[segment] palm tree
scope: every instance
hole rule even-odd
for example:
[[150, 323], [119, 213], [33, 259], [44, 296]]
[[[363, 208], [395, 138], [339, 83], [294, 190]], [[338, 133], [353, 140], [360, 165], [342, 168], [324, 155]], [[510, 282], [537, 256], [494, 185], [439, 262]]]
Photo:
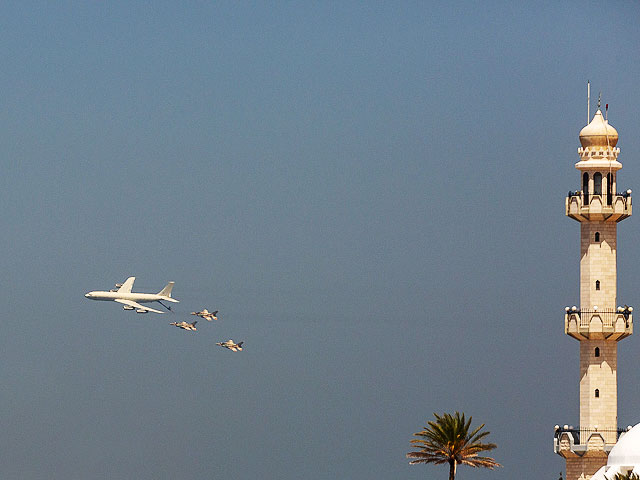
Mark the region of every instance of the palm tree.
[[617, 473], [615, 477], [614, 476], [614, 480], [640, 480], [640, 476], [632, 472], [631, 472], [627, 474], [625, 474]]
[[491, 469], [502, 466], [492, 458], [479, 456], [478, 453], [496, 448], [496, 444], [480, 442], [491, 432], [479, 432], [484, 427], [484, 423], [470, 432], [471, 416], [467, 421], [464, 414], [456, 412], [454, 416], [445, 412], [441, 417], [434, 413], [436, 420], [428, 422], [428, 427], [413, 435], [421, 438], [411, 440], [412, 445], [421, 450], [408, 453], [406, 458], [412, 458], [411, 464], [426, 464], [430, 463], [439, 464], [449, 463], [449, 480], [454, 480], [458, 464], [476, 467], [485, 467]]

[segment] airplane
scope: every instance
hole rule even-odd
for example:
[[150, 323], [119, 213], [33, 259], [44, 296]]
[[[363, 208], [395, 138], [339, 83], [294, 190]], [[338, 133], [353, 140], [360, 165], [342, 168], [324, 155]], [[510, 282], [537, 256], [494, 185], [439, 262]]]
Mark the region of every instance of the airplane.
[[215, 344], [235, 352], [240, 351], [242, 351], [242, 346], [244, 342], [242, 341], [236, 344], [232, 339], [229, 340], [225, 342], [218, 342]]
[[194, 323], [189, 323], [185, 321], [181, 322], [172, 322], [169, 324], [186, 330], [196, 331], [197, 330], [195, 326], [197, 323], [197, 321], [192, 322]]
[[218, 311], [210, 312], [209, 313], [206, 308], [201, 311], [197, 312], [191, 312], [191, 315], [195, 315], [205, 319], [209, 321], [216, 320], [218, 320], [217, 315]]
[[151, 312], [161, 314], [165, 312], [145, 306], [140, 304], [143, 303], [157, 302], [169, 310], [172, 309], [161, 302], [165, 301], [177, 303], [180, 301], [171, 297], [171, 292], [175, 282], [169, 282], [161, 291], [156, 294], [142, 293], [132, 293], [132, 288], [136, 277], [130, 277], [115, 291], [95, 291], [89, 292], [84, 296], [88, 299], [106, 301], [114, 301], [123, 305], [123, 310], [136, 310], [136, 312], [141, 314]]

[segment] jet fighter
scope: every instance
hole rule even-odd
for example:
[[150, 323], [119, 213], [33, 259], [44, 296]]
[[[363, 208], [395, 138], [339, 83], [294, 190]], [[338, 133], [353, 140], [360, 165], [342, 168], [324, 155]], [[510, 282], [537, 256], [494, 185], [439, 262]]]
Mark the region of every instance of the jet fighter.
[[242, 346], [244, 342], [242, 341], [238, 343], [234, 343], [234, 341], [230, 339], [231, 340], [229, 340], [225, 342], [217, 342], [216, 345], [223, 347], [235, 352], [240, 351], [242, 351]]
[[218, 320], [217, 315], [218, 311], [210, 312], [209, 312], [206, 308], [201, 311], [197, 312], [191, 312], [191, 315], [195, 315], [209, 321], [216, 320]]
[[197, 322], [197, 321], [192, 322], [194, 323], [189, 323], [185, 321], [181, 321], [183, 322], [171, 322], [170, 325], [172, 325], [182, 329], [193, 331], [197, 330], [195, 326]]

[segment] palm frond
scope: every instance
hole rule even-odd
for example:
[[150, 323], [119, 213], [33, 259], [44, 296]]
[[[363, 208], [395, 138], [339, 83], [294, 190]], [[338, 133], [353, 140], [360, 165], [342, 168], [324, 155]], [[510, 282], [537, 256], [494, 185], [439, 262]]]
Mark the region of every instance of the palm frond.
[[614, 480], [640, 480], [640, 476], [635, 473], [631, 472], [627, 474], [625, 474], [617, 473], [615, 477], [614, 476]]

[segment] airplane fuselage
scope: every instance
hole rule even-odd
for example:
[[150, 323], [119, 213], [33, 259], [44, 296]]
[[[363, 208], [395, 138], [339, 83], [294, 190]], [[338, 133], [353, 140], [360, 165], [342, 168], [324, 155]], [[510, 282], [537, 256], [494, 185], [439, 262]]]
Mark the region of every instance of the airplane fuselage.
[[149, 303], [163, 300], [167, 300], [175, 302], [175, 300], [171, 299], [170, 300], [163, 296], [157, 294], [141, 293], [125, 293], [119, 292], [97, 291], [92, 291], [85, 294], [85, 297], [93, 300], [108, 301], [115, 301], [116, 299], [123, 300], [130, 300], [139, 303]]

